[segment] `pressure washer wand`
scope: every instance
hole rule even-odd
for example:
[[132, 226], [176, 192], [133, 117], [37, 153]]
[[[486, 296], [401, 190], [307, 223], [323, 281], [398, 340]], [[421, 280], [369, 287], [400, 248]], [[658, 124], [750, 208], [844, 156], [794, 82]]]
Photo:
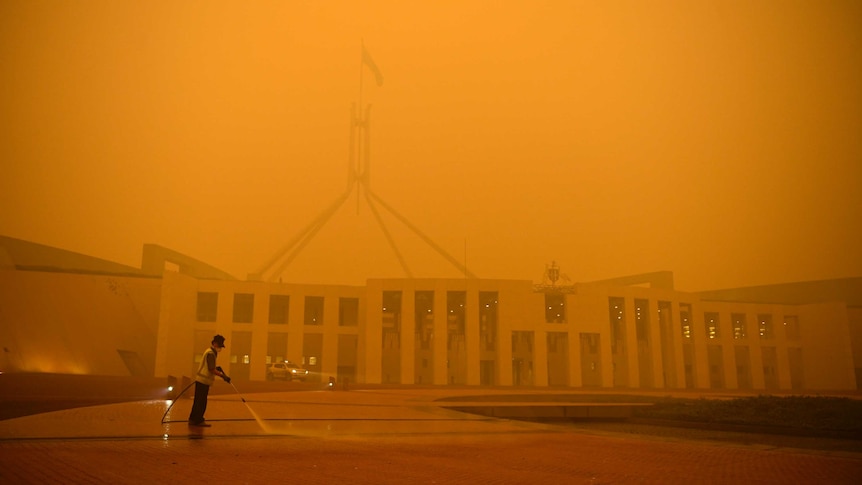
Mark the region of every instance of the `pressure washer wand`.
[[239, 392], [235, 385], [231, 382], [230, 383], [231, 385], [234, 389], [237, 394], [240, 398], [242, 402], [247, 404], [246, 400], [244, 398]]
[[246, 402], [244, 398], [239, 392], [235, 385], [232, 382], [231, 378], [224, 373], [223, 369], [219, 366], [215, 368], [224, 375], [223, 379], [232, 386], [237, 394], [241, 399], [243, 403], [247, 403]]
[[232, 382], [231, 378], [224, 373], [223, 369], [219, 366], [215, 368], [224, 375], [223, 376], [224, 381], [231, 385], [234, 389], [237, 394], [241, 399], [243, 403], [247, 403], [246, 402], [244, 398], [239, 392], [235, 385]]

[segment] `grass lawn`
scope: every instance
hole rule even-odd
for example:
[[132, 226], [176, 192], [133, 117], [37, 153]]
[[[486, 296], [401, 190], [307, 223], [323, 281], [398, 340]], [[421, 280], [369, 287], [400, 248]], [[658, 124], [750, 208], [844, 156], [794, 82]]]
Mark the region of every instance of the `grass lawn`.
[[565, 393], [543, 394], [524, 394], [477, 395], [459, 396], [440, 399], [440, 401], [509, 402], [612, 403], [652, 403], [652, 406], [634, 406], [633, 417], [642, 419], [673, 422], [702, 423], [713, 425], [729, 425], [754, 427], [819, 434], [838, 434], [862, 440], [862, 400], [843, 397], [801, 396], [776, 396], [764, 395], [726, 399], [722, 398], [680, 398], [652, 395], [600, 394], [573, 394]]
[[779, 427], [821, 431], [840, 431], [846, 433], [857, 433], [862, 439], [862, 401], [841, 397], [791, 396], [783, 397], [762, 395], [753, 397], [747, 397], [724, 400], [710, 399], [688, 399], [666, 398], [656, 401], [654, 406], [635, 408], [635, 416], [640, 418], [663, 419], [705, 423]]

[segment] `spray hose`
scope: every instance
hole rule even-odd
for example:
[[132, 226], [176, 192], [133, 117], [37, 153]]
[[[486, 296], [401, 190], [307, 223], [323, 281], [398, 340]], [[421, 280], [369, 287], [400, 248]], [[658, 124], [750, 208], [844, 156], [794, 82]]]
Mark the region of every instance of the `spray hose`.
[[[165, 424], [165, 419], [167, 415], [170, 411], [173, 406], [182, 396], [185, 392], [195, 384], [195, 381], [192, 381], [189, 385], [184, 388], [171, 403], [166, 410], [161, 420], [161, 424]], [[236, 387], [231, 381], [229, 377], [224, 380], [232, 386], [234, 390], [249, 410], [254, 416], [254, 412], [248, 407], [248, 404], [244, 398], [240, 393]], [[223, 372], [219, 366], [218, 370]]]
[[181, 391], [171, 403], [166, 410], [161, 420], [161, 424], [165, 424], [165, 418], [170, 411], [173, 406], [188, 389], [192, 387], [195, 383], [195, 381], [193, 381]]

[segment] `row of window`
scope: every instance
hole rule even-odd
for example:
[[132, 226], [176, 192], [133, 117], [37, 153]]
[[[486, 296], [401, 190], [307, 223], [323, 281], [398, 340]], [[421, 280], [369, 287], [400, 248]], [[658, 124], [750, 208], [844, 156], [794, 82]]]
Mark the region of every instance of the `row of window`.
[[[775, 332], [772, 315], [759, 313], [756, 329], [749, 328], [745, 313], [731, 313], [732, 335], [734, 339], [746, 339], [754, 329], [761, 339], [773, 339]], [[237, 292], [234, 296], [232, 322], [237, 323], [252, 323], [254, 314], [255, 294]], [[199, 292], [197, 296], [197, 320], [201, 322], [214, 322], [217, 318], [219, 293], [213, 292]], [[269, 296], [268, 324], [288, 324], [290, 296], [274, 294]], [[308, 325], [321, 325], [324, 317], [324, 298], [319, 296], [304, 296], [303, 324]], [[359, 298], [340, 297], [339, 302], [339, 312], [338, 321], [340, 326], [354, 326], [358, 324]], [[622, 337], [624, 320], [624, 299], [619, 297], [609, 297], [610, 323], [612, 336]], [[562, 294], [546, 294], [546, 304], [545, 309], [547, 322], [566, 322], [564, 298]], [[447, 309], [451, 323], [464, 327], [464, 292], [447, 292]], [[647, 341], [649, 323], [648, 300], [639, 300], [635, 301], [635, 322], [638, 341]], [[483, 322], [490, 316], [496, 324], [497, 294], [489, 292], [480, 295], [480, 310]], [[384, 292], [384, 315], [400, 322], [400, 292]], [[722, 338], [718, 312], [705, 312], [704, 317], [705, 334], [709, 340]], [[417, 292], [417, 323], [433, 309], [433, 292]], [[692, 305], [683, 303], [680, 307], [682, 336], [687, 339], [692, 337]], [[800, 340], [800, 331], [798, 317], [786, 314], [783, 323], [785, 335], [788, 340]], [[670, 302], [658, 302], [659, 324], [664, 327], [670, 323]], [[397, 333], [397, 325], [393, 328]]]
[[[754, 332], [761, 340], [770, 340], [776, 337], [776, 328], [771, 314], [758, 314], [756, 324], [754, 328], [750, 326], [744, 313], [730, 313], [732, 338], [736, 340], [746, 339]], [[717, 312], [705, 312], [704, 317], [704, 326], [705, 334], [708, 339], [719, 339], [723, 336]], [[783, 321], [784, 334], [787, 340], [796, 341], [801, 339], [799, 320], [797, 316], [791, 315], [785, 315]], [[681, 316], [683, 323], [683, 337], [691, 338], [690, 306], [687, 313], [681, 310]]]
[[[248, 293], [236, 293], [234, 295], [232, 322], [237, 323], [253, 323], [255, 295]], [[218, 292], [198, 292], [197, 299], [197, 321], [204, 322], [216, 322], [218, 307]], [[287, 295], [269, 294], [268, 324], [288, 324], [290, 297]], [[304, 301], [304, 307], [303, 324], [308, 325], [322, 325], [324, 315], [324, 298], [319, 296], [305, 296]], [[359, 304], [359, 299], [341, 297], [339, 301], [339, 326], [354, 326], [358, 324]]]
[[[756, 328], [752, 328], [748, 325], [745, 313], [731, 313], [730, 318], [733, 339], [746, 339], [753, 331], [763, 340], [773, 339], [776, 331], [771, 314], [758, 314]], [[612, 338], [622, 338], [625, 321], [624, 317], [625, 299], [620, 297], [609, 297], [609, 320]], [[645, 342], [649, 340], [649, 324], [650, 320], [649, 301], [644, 299], [634, 299], [636, 333], [638, 341]], [[707, 339], [721, 339], [722, 335], [718, 312], [704, 312], [704, 331]], [[692, 304], [680, 303], [680, 320], [683, 339], [691, 339], [693, 334]], [[789, 340], [799, 340], [801, 337], [798, 317], [793, 315], [785, 315], [783, 322], [785, 337]], [[658, 306], [658, 317], [660, 329], [662, 333], [668, 332], [671, 322], [671, 302], [659, 301]]]
[[[732, 339], [746, 339], [754, 331], [761, 339], [768, 340], [774, 338], [776, 331], [771, 314], [758, 314], [756, 328], [750, 328], [747, 322], [745, 313], [731, 313]], [[624, 315], [625, 299], [620, 297], [609, 297], [609, 320], [612, 338], [621, 338], [624, 334], [623, 327], [625, 323]], [[649, 338], [649, 326], [650, 322], [649, 301], [645, 299], [635, 299], [635, 322], [637, 339], [641, 342], [647, 342]], [[718, 312], [704, 312], [704, 331], [707, 339], [720, 339], [722, 335]], [[686, 303], [680, 303], [680, 317], [681, 329], [683, 338], [688, 339], [692, 338], [693, 331], [692, 306]], [[671, 324], [671, 302], [658, 301], [658, 317], [660, 329], [663, 335], [668, 332]], [[799, 340], [801, 336], [798, 316], [786, 315], [783, 321], [785, 337], [789, 340]]]
[[[466, 295], [465, 291], [449, 291], [446, 296], [447, 306], [447, 320], [451, 331], [464, 334]], [[399, 333], [401, 317], [401, 292], [391, 291], [383, 291], [383, 317], [384, 331]], [[430, 316], [433, 323], [434, 291], [416, 291], [414, 308], [417, 332], [426, 327]], [[235, 293], [233, 297], [233, 309], [232, 322], [237, 323], [252, 323], [254, 318], [255, 295], [250, 293]], [[215, 292], [197, 292], [197, 322], [215, 322], [217, 318], [219, 298], [219, 294]], [[286, 295], [269, 295], [268, 324], [288, 324], [290, 296]], [[316, 296], [304, 296], [303, 323], [307, 325], [321, 325], [324, 317], [324, 297]], [[339, 302], [339, 310], [338, 321], [340, 326], [353, 326], [358, 325], [359, 299], [340, 297]], [[496, 324], [497, 292], [479, 292], [480, 317], [483, 322]]]

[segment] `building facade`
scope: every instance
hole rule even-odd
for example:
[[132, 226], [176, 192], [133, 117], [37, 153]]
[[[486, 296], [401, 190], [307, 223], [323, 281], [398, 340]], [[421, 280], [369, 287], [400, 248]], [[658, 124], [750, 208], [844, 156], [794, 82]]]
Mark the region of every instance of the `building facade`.
[[851, 332], [852, 313], [844, 302], [785, 304], [715, 301], [671, 288], [588, 282], [558, 289], [537, 289], [530, 281], [467, 279], [371, 279], [365, 287], [302, 285], [239, 281], [200, 280], [177, 273], [164, 273], [156, 364], [156, 375], [184, 375], [190, 371], [213, 335], [219, 333], [228, 338], [227, 372], [237, 379], [264, 380], [267, 363], [284, 360], [298, 361], [311, 371], [312, 379], [378, 384], [402, 384], [663, 389], [709, 389], [774, 391], [851, 390], [857, 387]]
[[218, 362], [236, 380], [265, 380], [267, 364], [290, 359], [311, 370], [311, 380], [377, 384], [495, 386], [520, 386], [542, 388], [707, 389], [749, 392], [857, 391], [862, 373], [862, 278], [691, 293], [674, 290], [671, 273], [664, 272], [561, 287], [537, 286], [526, 280], [446, 279], [371, 279], [363, 286], [285, 284], [237, 280], [199, 261], [158, 246], [146, 245], [141, 269], [0, 236], [0, 372], [20, 371], [149, 376], [191, 376], [214, 334], [227, 337], [227, 349]]

